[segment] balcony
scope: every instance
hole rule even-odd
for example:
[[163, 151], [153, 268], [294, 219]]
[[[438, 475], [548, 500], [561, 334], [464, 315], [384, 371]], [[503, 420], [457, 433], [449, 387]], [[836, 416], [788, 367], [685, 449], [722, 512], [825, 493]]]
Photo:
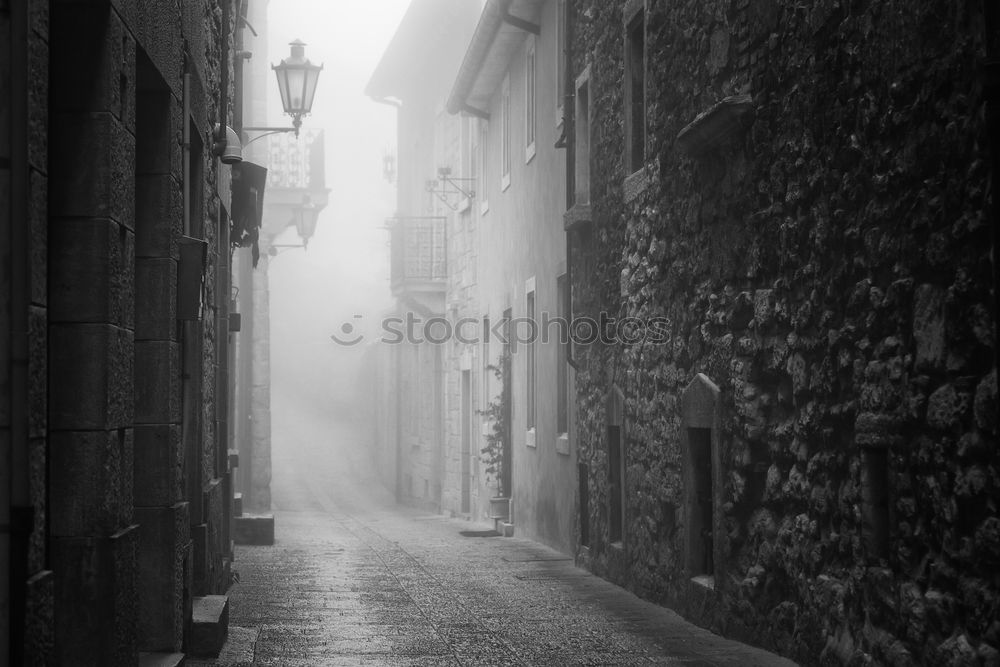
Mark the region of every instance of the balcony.
[[391, 234], [391, 287], [394, 295], [399, 296], [406, 294], [414, 296], [421, 294], [429, 296], [442, 295], [446, 289], [447, 267], [446, 217], [394, 217], [386, 221]]

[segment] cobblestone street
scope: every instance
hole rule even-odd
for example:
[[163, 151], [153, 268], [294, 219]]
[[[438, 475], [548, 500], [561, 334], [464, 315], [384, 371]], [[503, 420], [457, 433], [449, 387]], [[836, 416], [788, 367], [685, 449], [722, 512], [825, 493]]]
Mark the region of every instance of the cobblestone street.
[[721, 638], [688, 623], [669, 610], [648, 603], [574, 566], [571, 558], [525, 539], [481, 536], [490, 526], [398, 507], [358, 481], [360, 476], [337, 474], [336, 461], [349, 468], [344, 452], [307, 448], [308, 437], [297, 440], [297, 458], [276, 455], [274, 471], [276, 542], [272, 547], [238, 547], [236, 567], [242, 580], [231, 589], [229, 642], [216, 662], [187, 662], [191, 665], [286, 665], [290, 667], [333, 665], [793, 665], [769, 653]]

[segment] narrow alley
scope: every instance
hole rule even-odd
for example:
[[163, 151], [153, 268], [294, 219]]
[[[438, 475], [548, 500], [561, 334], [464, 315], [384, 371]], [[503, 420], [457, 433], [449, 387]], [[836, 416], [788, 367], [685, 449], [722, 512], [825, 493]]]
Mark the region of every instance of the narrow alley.
[[793, 665], [792, 661], [716, 636], [575, 566], [570, 558], [526, 539], [495, 537], [489, 526], [400, 507], [366, 480], [363, 460], [352, 458], [358, 435], [345, 428], [324, 429], [305, 420], [296, 427], [289, 423], [291, 439], [276, 438], [273, 480], [276, 536], [274, 546], [237, 546], [235, 566], [241, 579], [230, 591], [229, 639], [217, 661], [187, 661], [190, 666], [278, 665], [300, 667], [375, 665]]

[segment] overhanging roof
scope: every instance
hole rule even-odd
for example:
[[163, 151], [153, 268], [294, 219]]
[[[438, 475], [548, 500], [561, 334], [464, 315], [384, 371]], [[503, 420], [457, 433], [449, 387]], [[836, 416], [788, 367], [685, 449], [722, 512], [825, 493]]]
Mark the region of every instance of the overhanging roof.
[[487, 0], [471, 42], [463, 60], [447, 102], [447, 110], [453, 114], [465, 111], [478, 115], [484, 115], [494, 93], [500, 85], [514, 52], [519, 48], [532, 25], [537, 26], [544, 0]]
[[[432, 71], [438, 76], [452, 77], [466, 45], [470, 29], [480, 5], [473, 0], [412, 0], [398, 28], [383, 54], [364, 91], [366, 95], [376, 100], [391, 98], [403, 99], [414, 86], [426, 81]], [[451, 68], [441, 72], [442, 64]]]

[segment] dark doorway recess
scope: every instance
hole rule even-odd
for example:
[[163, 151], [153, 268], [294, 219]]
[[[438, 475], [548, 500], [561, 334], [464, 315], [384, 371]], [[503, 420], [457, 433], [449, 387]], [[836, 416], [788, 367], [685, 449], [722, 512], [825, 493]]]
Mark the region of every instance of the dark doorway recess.
[[590, 542], [590, 532], [589, 527], [590, 521], [589, 498], [589, 469], [588, 465], [584, 463], [579, 463], [578, 468], [579, 499], [580, 507], [579, 511], [580, 523], [580, 546], [589, 546]]
[[695, 575], [705, 574], [710, 575], [714, 573], [713, 558], [713, 505], [711, 440], [712, 436], [711, 428], [689, 428], [688, 432], [691, 460], [691, 476], [692, 486], [691, 493], [693, 500], [691, 516], [691, 533], [694, 538], [691, 547], [690, 561]]

